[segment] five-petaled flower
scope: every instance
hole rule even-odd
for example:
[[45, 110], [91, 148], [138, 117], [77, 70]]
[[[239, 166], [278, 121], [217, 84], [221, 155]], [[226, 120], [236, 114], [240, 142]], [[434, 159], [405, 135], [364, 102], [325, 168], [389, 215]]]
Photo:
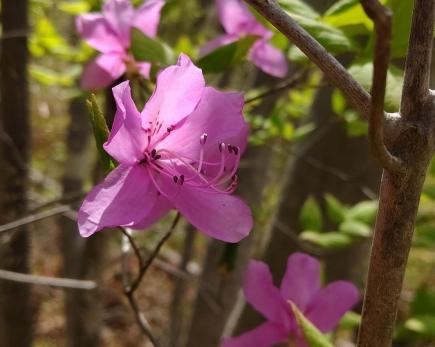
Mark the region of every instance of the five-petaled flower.
[[359, 299], [358, 289], [351, 283], [346, 281], [336, 281], [321, 289], [320, 281], [320, 263], [314, 258], [302, 253], [295, 253], [288, 258], [287, 267], [279, 289], [274, 286], [270, 272], [266, 264], [259, 261], [250, 261], [244, 279], [243, 290], [247, 301], [258, 311], [266, 317], [267, 321], [253, 330], [236, 337], [225, 339], [220, 347], [268, 347], [291, 340], [296, 347], [307, 347], [308, 345], [298, 327], [289, 302], [293, 302], [306, 317], [322, 332], [328, 332], [334, 329], [342, 316], [356, 304]]
[[215, 0], [219, 18], [222, 25], [226, 33], [223, 35], [211, 41], [204, 46], [201, 51], [202, 56], [221, 46], [231, 43], [249, 35], [254, 35], [260, 37], [253, 45], [250, 50], [248, 58], [258, 67], [267, 74], [277, 77], [285, 77], [288, 71], [288, 66], [286, 58], [283, 53], [268, 42], [272, 38], [273, 33], [260, 24], [242, 0]]
[[164, 4], [164, 0], [149, 0], [135, 10], [129, 0], [108, 0], [103, 4], [102, 13], [88, 13], [78, 16], [76, 20], [76, 25], [79, 35], [91, 46], [102, 53], [94, 60], [85, 66], [81, 81], [81, 88], [88, 90], [94, 90], [106, 87], [123, 75], [127, 71], [134, 71], [139, 73], [147, 79], [149, 76], [151, 63], [143, 62], [136, 62], [128, 51], [131, 43], [131, 30], [133, 27], [138, 29], [146, 35], [150, 37], [155, 37], [160, 19], [160, 12]]
[[237, 184], [237, 173], [240, 157], [247, 144], [248, 128], [243, 116], [244, 99], [242, 93], [222, 92], [206, 86], [201, 70], [195, 66], [187, 56], [181, 55], [177, 64], [164, 69], [158, 74], [156, 88], [140, 114], [133, 101], [128, 81], [113, 88], [117, 109], [112, 129], [104, 148], [120, 165], [88, 194], [79, 211], [78, 222], [81, 235], [88, 236], [105, 227], [118, 226], [127, 226], [140, 229], [148, 227], [175, 208], [194, 226], [209, 236], [228, 242], [237, 242], [248, 234], [252, 227], [252, 216], [249, 207], [239, 198], [231, 195]]

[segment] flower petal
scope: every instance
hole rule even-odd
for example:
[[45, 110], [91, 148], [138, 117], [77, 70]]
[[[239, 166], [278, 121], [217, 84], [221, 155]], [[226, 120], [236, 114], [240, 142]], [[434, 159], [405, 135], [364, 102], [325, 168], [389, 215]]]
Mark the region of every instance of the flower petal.
[[108, 0], [104, 3], [102, 11], [104, 16], [110, 24], [112, 28], [115, 32], [119, 38], [120, 42], [124, 48], [128, 48], [130, 45], [130, 34], [132, 22], [134, 15], [134, 9], [132, 5], [129, 0]]
[[201, 70], [194, 65], [190, 58], [183, 54], [179, 58], [177, 64], [170, 66], [159, 73], [157, 80], [156, 88], [152, 96], [146, 104], [142, 113], [143, 117], [143, 128], [153, 128], [153, 140], [156, 141], [162, 134], [166, 134], [168, 127], [175, 125], [191, 113], [197, 106], [202, 96], [205, 86], [205, 81]]
[[81, 38], [87, 42], [92, 47], [103, 53], [116, 52], [123, 52], [124, 49], [118, 37], [102, 14], [94, 13], [88, 13], [78, 16], [76, 19], [76, 29]]
[[216, 0], [216, 5], [220, 21], [225, 30], [229, 34], [234, 34], [240, 36], [250, 34], [254, 34], [263, 37], [270, 37], [270, 32], [259, 23], [255, 17], [249, 10], [246, 4], [241, 0]]
[[149, 0], [143, 4], [136, 10], [133, 21], [132, 25], [141, 30], [145, 34], [150, 37], [155, 37], [157, 33], [158, 26], [160, 21], [160, 16], [161, 10], [164, 5], [164, 0]]
[[140, 73], [144, 78], [149, 79], [149, 77], [151, 69], [151, 64], [147, 62], [136, 62], [136, 65]]
[[288, 334], [284, 328], [278, 324], [271, 322], [267, 322], [260, 325], [256, 328], [243, 334], [236, 337], [229, 338], [225, 338], [219, 347], [270, 347], [278, 343], [287, 342]]
[[92, 189], [92, 190], [86, 197], [78, 213], [78, 222], [80, 234], [85, 237], [91, 236], [94, 233], [106, 227], [123, 226], [127, 226], [134, 227], [137, 223], [141, 222], [144, 218], [152, 209], [155, 203], [158, 194], [154, 186], [150, 180], [146, 169], [140, 166], [132, 166], [120, 165], [106, 177], [104, 181]]
[[310, 303], [305, 312], [305, 316], [322, 332], [329, 332], [337, 325], [342, 316], [358, 302], [359, 298], [359, 293], [357, 288], [352, 283], [345, 281], [335, 281], [319, 291]]
[[237, 242], [248, 235], [252, 227], [253, 223], [252, 214], [249, 208], [240, 198], [223, 193], [219, 193], [211, 189], [201, 188], [192, 186], [188, 183], [181, 185], [173, 182], [172, 178], [160, 174], [158, 175], [153, 175], [157, 188], [190, 223], [203, 233], [213, 238], [228, 242]]
[[320, 281], [320, 264], [318, 260], [304, 253], [294, 253], [288, 258], [286, 271], [282, 280], [280, 290], [284, 299], [293, 301], [298, 308], [303, 312], [304, 312], [307, 306], [313, 298], [315, 294], [319, 291], [321, 286]]
[[269, 320], [277, 323], [289, 329], [292, 325], [293, 321], [293, 317], [291, 314], [289, 304], [284, 300], [279, 291], [273, 284], [272, 276], [268, 267], [264, 262], [251, 260], [248, 265], [247, 269], [244, 276], [243, 285], [243, 289], [246, 300], [258, 311], [264, 315]]
[[[221, 155], [219, 151], [219, 143], [231, 144], [238, 147], [242, 152], [246, 147], [248, 135], [248, 126], [243, 117], [243, 111], [244, 99], [243, 94], [231, 92], [221, 92], [210, 87], [206, 87], [202, 98], [197, 108], [186, 118], [184, 122], [156, 146], [157, 149], [162, 148], [169, 149], [180, 155], [198, 159], [201, 148], [203, 148], [206, 160], [214, 161], [218, 161]], [[205, 144], [201, 146], [200, 138], [205, 132], [207, 135], [207, 140]]]
[[125, 73], [125, 66], [122, 55], [118, 53], [110, 53], [108, 54], [103, 54], [87, 64], [84, 69], [82, 74], [81, 83], [80, 81], [81, 87], [85, 90], [99, 90], [109, 86]]
[[200, 56], [204, 56], [218, 48], [222, 46], [227, 45], [238, 40], [240, 38], [236, 35], [232, 35], [228, 34], [227, 35], [223, 35], [215, 39], [210, 41], [203, 46], [200, 50]]
[[276, 77], [281, 78], [286, 76], [288, 71], [288, 64], [285, 55], [278, 49], [274, 47], [268, 43], [264, 40], [258, 40], [253, 46], [250, 52], [250, 60], [258, 67], [263, 71], [268, 74]]
[[141, 117], [132, 99], [130, 86], [128, 81], [125, 81], [113, 88], [113, 93], [117, 108], [113, 124], [110, 135], [104, 146], [105, 150], [120, 163], [125, 164], [132, 165], [143, 159], [143, 153], [147, 146], [147, 133], [142, 129], [141, 122]]

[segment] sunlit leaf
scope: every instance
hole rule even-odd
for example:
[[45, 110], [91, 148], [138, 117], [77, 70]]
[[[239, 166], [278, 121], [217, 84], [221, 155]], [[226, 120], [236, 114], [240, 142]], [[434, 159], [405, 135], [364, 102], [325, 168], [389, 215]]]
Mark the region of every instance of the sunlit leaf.
[[300, 214], [300, 224], [303, 230], [307, 230], [320, 231], [322, 227], [323, 221], [322, 214], [319, 206], [314, 197], [308, 197], [305, 201], [302, 207]]
[[342, 222], [344, 220], [346, 211], [347, 211], [347, 207], [344, 205], [336, 198], [331, 194], [328, 193], [324, 196], [326, 204], [326, 209], [328, 216], [333, 222], [338, 224]]
[[350, 208], [346, 215], [346, 219], [351, 220], [357, 220], [362, 222], [368, 224], [372, 223], [375, 219], [378, 206], [378, 201], [362, 201]]
[[346, 221], [339, 225], [339, 231], [351, 236], [355, 237], [366, 238], [370, 237], [372, 233], [372, 231], [371, 227], [364, 223], [359, 221], [349, 220]]
[[303, 231], [300, 235], [300, 239], [304, 241], [309, 242], [313, 244], [326, 250], [330, 250], [331, 251], [345, 248], [349, 246], [353, 243], [353, 238], [350, 236], [340, 232], [332, 232], [322, 233], [314, 231]]

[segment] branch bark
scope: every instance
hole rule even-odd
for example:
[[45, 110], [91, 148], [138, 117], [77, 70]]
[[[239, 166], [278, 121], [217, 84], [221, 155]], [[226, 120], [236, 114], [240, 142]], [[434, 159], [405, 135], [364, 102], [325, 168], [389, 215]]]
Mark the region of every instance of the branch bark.
[[429, 97], [428, 80], [433, 28], [435, 17], [435, 0], [416, 0], [414, 10], [406, 68], [401, 111], [401, 125], [400, 133], [395, 139], [391, 139], [390, 150], [406, 163], [407, 169], [402, 173], [384, 172], [381, 184], [379, 207], [376, 223], [365, 296], [362, 319], [359, 335], [358, 347], [390, 347], [391, 343], [404, 275], [412, 239], [416, 216], [422, 189], [428, 165], [434, 150], [434, 132], [435, 104]]

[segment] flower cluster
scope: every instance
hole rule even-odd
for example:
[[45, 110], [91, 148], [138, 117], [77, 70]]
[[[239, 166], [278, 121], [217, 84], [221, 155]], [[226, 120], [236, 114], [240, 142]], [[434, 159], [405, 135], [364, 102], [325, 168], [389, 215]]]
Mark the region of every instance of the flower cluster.
[[249, 55], [249, 59], [258, 67], [267, 74], [277, 77], [285, 77], [288, 71], [288, 65], [285, 55], [279, 50], [270, 44], [269, 41], [272, 37], [273, 33], [265, 28], [252, 14], [242, 0], [215, 0], [219, 18], [222, 25], [226, 33], [223, 35], [211, 41], [203, 47], [201, 53], [204, 55], [221, 46], [231, 43], [249, 35], [254, 35], [259, 37], [251, 48]]
[[314, 258], [302, 253], [295, 253], [288, 258], [287, 267], [279, 289], [274, 286], [271, 274], [266, 264], [259, 261], [250, 261], [245, 276], [243, 286], [245, 298], [254, 308], [265, 316], [267, 321], [253, 330], [245, 333], [237, 337], [225, 339], [220, 347], [270, 347], [279, 343], [285, 343], [290, 340], [297, 347], [308, 347], [302, 333], [297, 325], [295, 317], [291, 309], [290, 302], [296, 305], [301, 312], [322, 332], [328, 332], [334, 329], [342, 316], [356, 304], [359, 299], [358, 289], [351, 283], [346, 281], [333, 282], [321, 289], [320, 276], [320, 263]]
[[135, 10], [129, 0], [107, 0], [103, 6], [102, 13], [89, 13], [81, 15], [76, 18], [76, 25], [79, 35], [92, 47], [102, 53], [86, 66], [83, 73], [81, 83], [82, 88], [88, 90], [96, 90], [109, 86], [128, 71], [139, 73], [148, 79], [151, 65], [147, 62], [136, 62], [129, 52], [131, 41], [131, 30], [133, 27], [138, 29], [146, 35], [150, 37], [155, 37], [160, 19], [160, 12], [164, 4], [164, 0], [149, 0]]

